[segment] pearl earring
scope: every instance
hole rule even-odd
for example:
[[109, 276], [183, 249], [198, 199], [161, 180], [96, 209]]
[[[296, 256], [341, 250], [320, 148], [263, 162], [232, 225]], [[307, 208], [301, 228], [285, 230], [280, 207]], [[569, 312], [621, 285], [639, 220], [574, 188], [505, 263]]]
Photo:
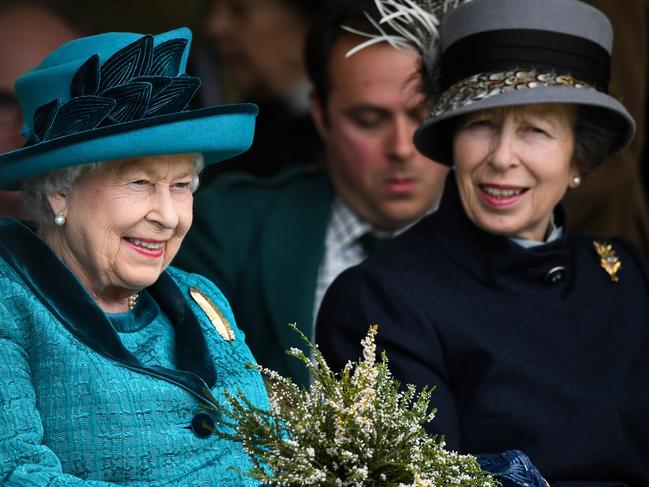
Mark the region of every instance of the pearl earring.
[[574, 176], [572, 179], [573, 187], [577, 187], [579, 186], [581, 182], [581, 178], [578, 176]]
[[59, 226], [63, 226], [64, 225], [66, 220], [64, 214], [60, 212], [56, 214], [54, 220], [55, 225]]

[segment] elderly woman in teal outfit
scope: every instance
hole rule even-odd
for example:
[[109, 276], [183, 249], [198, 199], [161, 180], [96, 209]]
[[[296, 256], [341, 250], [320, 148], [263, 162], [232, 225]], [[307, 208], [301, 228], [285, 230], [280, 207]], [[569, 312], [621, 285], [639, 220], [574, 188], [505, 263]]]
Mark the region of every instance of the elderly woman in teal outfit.
[[49, 55], [42, 63], [15, 83], [24, 113], [27, 147], [0, 156], [0, 188], [21, 188], [31, 225], [8, 219], [0, 221], [0, 485], [76, 485], [256, 485], [244, 475], [251, 464], [241, 446], [211, 434], [221, 426], [205, 405], [240, 390], [257, 406], [267, 406], [267, 397], [259, 373], [246, 365], [254, 362], [228, 304], [217, 288], [203, 277], [168, 267], [192, 222], [192, 196], [201, 168], [245, 151], [251, 143], [256, 109], [253, 105], [230, 105], [190, 111], [185, 108], [201, 82], [184, 73], [191, 34], [186, 28], [155, 36], [124, 33], [103, 34], [70, 42]]

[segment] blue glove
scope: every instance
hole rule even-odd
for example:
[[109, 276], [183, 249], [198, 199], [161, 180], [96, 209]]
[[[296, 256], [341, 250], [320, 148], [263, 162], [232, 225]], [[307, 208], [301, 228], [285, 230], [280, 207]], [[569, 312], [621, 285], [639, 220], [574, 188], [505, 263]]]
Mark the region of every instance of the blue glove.
[[500, 454], [487, 454], [475, 455], [482, 469], [494, 474], [497, 480], [501, 482], [502, 487], [547, 487], [548, 485], [527, 455], [518, 450], [508, 450]]

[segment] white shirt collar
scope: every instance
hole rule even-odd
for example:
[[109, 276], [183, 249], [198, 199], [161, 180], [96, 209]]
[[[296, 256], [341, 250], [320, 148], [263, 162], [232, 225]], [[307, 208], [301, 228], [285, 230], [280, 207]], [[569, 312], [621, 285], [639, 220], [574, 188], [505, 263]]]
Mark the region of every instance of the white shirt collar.
[[512, 237], [511, 236], [510, 240], [525, 248], [531, 248], [549, 243], [558, 239], [562, 236], [563, 232], [563, 227], [557, 226], [554, 220], [554, 214], [550, 221], [549, 230], [547, 234], [548, 235], [545, 241], [539, 241], [535, 240]]

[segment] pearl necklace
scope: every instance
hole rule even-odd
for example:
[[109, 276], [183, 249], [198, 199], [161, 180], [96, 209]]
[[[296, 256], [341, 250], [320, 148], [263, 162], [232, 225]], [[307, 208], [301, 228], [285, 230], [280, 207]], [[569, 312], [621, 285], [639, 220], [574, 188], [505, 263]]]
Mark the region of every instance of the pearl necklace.
[[133, 310], [133, 309], [137, 303], [137, 302], [139, 298], [139, 293], [135, 293], [135, 294], [128, 297], [128, 307], [129, 311]]

